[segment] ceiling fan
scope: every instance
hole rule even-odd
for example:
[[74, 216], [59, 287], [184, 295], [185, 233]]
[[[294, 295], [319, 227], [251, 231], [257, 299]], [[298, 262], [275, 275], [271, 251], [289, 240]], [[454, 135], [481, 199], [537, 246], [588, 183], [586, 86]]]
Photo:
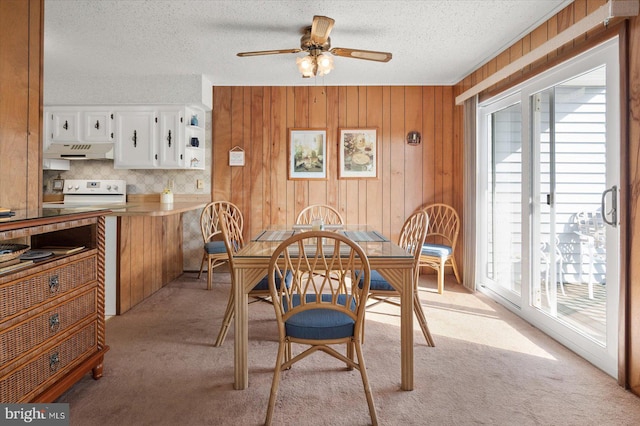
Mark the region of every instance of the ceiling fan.
[[318, 75], [322, 76], [329, 73], [333, 67], [333, 58], [325, 53], [331, 53], [332, 55], [352, 58], [383, 62], [387, 62], [391, 60], [393, 54], [386, 52], [372, 51], [359, 49], [341, 48], [331, 48], [331, 42], [329, 35], [334, 25], [334, 19], [328, 17], [315, 15], [313, 19], [312, 25], [306, 28], [300, 42], [300, 48], [246, 52], [237, 53], [237, 56], [243, 57], [278, 54], [306, 52], [310, 55], [297, 59], [297, 64], [302, 76], [306, 78]]

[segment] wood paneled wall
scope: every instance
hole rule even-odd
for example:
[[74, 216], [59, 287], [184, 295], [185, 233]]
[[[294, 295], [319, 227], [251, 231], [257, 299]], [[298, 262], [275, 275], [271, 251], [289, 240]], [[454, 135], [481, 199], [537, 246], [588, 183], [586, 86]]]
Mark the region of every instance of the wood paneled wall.
[[[621, 161], [620, 165], [621, 181], [621, 248], [622, 258], [619, 330], [619, 383], [631, 389], [636, 394], [640, 396], [640, 188], [640, 16], [625, 20], [615, 19], [606, 26], [597, 27], [532, 64], [480, 94], [480, 98], [487, 98], [521, 81], [545, 70], [613, 36], [619, 36], [620, 42], [622, 97], [621, 104], [622, 120]], [[455, 94], [459, 95], [474, 85], [543, 43], [605, 4], [607, 0], [576, 0], [553, 17], [461, 81], [455, 88]]]
[[43, 22], [44, 0], [1, 0], [0, 5], [0, 206], [14, 210], [25, 210], [32, 214], [37, 213], [42, 200], [42, 166], [41, 119], [42, 115], [41, 102], [43, 42], [44, 27]]
[[[451, 203], [461, 214], [462, 198], [462, 163], [459, 127], [456, 123], [453, 87], [355, 86], [342, 87], [309, 85], [297, 87], [213, 87], [213, 145], [212, 200], [228, 200], [239, 206], [245, 217], [245, 237], [253, 236], [270, 224], [293, 224], [297, 213], [308, 204], [325, 203], [337, 207], [348, 223], [373, 225], [395, 241], [406, 217], [423, 205], [435, 202]], [[288, 128], [327, 128], [328, 152], [328, 179], [324, 181], [293, 181], [287, 179]], [[337, 149], [339, 129], [345, 127], [374, 127], [378, 129], [379, 177], [373, 180], [338, 179], [338, 162]], [[228, 166], [228, 151], [237, 145], [245, 151], [245, 167]], [[422, 134], [422, 143], [416, 147], [406, 144], [406, 133], [415, 129]]]
[[[552, 17], [483, 65], [461, 81], [456, 87], [456, 96], [538, 47], [608, 2], [606, 0], [576, 0]], [[592, 45], [594, 39], [601, 39], [609, 29], [603, 25], [588, 32], [584, 35], [568, 43], [507, 78], [480, 94], [481, 98], [489, 97], [504, 90], [508, 87], [541, 72]], [[612, 20], [612, 24], [616, 21]]]

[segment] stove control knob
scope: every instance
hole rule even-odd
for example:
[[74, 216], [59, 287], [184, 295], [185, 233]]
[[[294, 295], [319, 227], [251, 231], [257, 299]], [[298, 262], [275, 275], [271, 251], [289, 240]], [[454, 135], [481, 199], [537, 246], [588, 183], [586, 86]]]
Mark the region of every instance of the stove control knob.
[[111, 185], [107, 185], [107, 188], [106, 188], [108, 191], [111, 190]]
[[78, 191], [80, 187], [79, 185], [76, 185], [75, 188], [76, 191]]
[[113, 186], [114, 191], [118, 191], [118, 186], [116, 185]]

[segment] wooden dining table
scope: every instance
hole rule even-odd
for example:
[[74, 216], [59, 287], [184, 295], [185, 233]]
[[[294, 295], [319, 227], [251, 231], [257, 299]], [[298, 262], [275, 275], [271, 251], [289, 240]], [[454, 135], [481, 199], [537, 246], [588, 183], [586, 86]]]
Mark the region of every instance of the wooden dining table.
[[[413, 390], [413, 357], [413, 272], [414, 260], [413, 256], [375, 230], [366, 225], [346, 225], [337, 228], [334, 232], [342, 232], [361, 246], [368, 257], [371, 269], [377, 271], [400, 293], [401, 313], [400, 339], [401, 349], [401, 390]], [[234, 282], [238, 284], [234, 286], [235, 319], [234, 354], [234, 388], [238, 390], [246, 389], [249, 385], [248, 350], [248, 294], [255, 285], [267, 275], [270, 258], [279, 244], [294, 233], [304, 231], [303, 227], [297, 226], [291, 227], [275, 226], [261, 232], [234, 255]]]

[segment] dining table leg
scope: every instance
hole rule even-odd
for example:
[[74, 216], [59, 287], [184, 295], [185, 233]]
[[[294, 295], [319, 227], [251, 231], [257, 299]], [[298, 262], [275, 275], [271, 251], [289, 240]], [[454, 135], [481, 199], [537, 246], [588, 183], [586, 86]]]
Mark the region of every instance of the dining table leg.
[[402, 276], [401, 307], [401, 389], [407, 391], [413, 390], [414, 384], [413, 375], [414, 377], [413, 330], [413, 322], [414, 308], [413, 300], [414, 296], [412, 278], [414, 272], [410, 269], [402, 269]]
[[234, 321], [235, 327], [234, 346], [235, 356], [234, 369], [235, 373], [234, 389], [241, 390], [248, 388], [248, 296], [244, 289], [245, 275], [245, 270], [237, 267], [234, 272], [236, 284], [233, 289], [235, 298], [235, 316]]

